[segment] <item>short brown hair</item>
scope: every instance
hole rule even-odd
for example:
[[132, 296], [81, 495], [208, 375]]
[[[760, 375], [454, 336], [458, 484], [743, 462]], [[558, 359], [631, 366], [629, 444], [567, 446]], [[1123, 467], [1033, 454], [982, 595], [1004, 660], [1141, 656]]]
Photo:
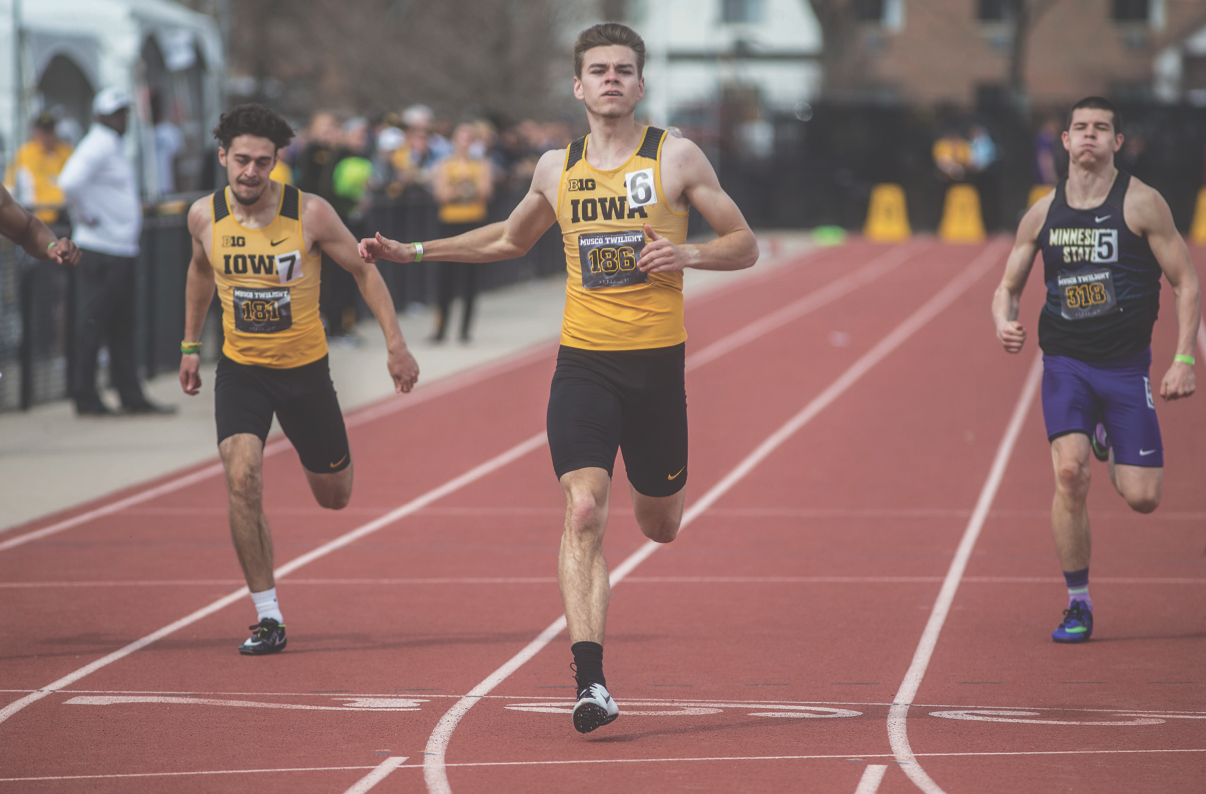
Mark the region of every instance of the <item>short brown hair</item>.
[[1074, 111], [1080, 109], [1097, 109], [1106, 111], [1112, 114], [1112, 124], [1116, 135], [1122, 133], [1122, 116], [1113, 103], [1104, 97], [1096, 96], [1089, 96], [1076, 103], [1069, 111], [1065, 128], [1070, 130]]
[[574, 57], [575, 77], [581, 77], [585, 53], [593, 48], [608, 46], [625, 46], [633, 50], [636, 56], [638, 77], [643, 76], [643, 68], [646, 58], [646, 48], [643, 40], [634, 30], [620, 23], [602, 23], [580, 32], [574, 47]]
[[219, 123], [212, 133], [224, 149], [229, 149], [234, 138], [244, 135], [249, 135], [266, 138], [272, 142], [278, 151], [288, 146], [294, 135], [293, 129], [281, 116], [264, 105], [256, 103], [244, 103], [221, 115]]

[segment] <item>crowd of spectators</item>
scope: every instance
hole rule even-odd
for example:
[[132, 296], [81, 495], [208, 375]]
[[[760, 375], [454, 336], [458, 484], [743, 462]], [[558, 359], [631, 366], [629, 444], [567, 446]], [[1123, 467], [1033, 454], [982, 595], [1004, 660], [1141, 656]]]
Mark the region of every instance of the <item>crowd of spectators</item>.
[[[436, 116], [431, 109], [418, 103], [398, 112], [388, 112], [373, 120], [358, 116], [342, 117], [331, 111], [317, 110], [287, 149], [281, 151], [273, 178], [327, 199], [357, 236], [375, 231], [367, 228], [370, 211], [389, 211], [408, 214], [416, 239], [459, 233], [506, 215], [527, 189], [541, 153], [568, 146], [573, 138], [567, 125], [526, 120], [501, 128], [486, 118], [469, 118], [453, 126], [450, 120]], [[351, 278], [333, 263], [324, 261], [322, 310], [332, 344], [355, 346], [356, 290]], [[458, 294], [464, 303], [459, 332], [459, 339], [469, 342], [478, 271], [472, 266], [440, 267], [437, 282], [437, 311], [431, 342], [444, 341], [452, 302]]]

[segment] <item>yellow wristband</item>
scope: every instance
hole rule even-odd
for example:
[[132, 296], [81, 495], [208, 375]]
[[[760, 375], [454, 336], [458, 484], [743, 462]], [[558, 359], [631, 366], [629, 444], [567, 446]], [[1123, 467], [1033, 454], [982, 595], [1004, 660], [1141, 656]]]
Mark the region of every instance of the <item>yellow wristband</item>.
[[416, 242], [411, 244], [415, 247], [415, 257], [414, 262], [421, 262], [424, 254], [424, 250], [423, 246], [421, 242]]
[[182, 354], [198, 354], [202, 346], [202, 342], [190, 342], [182, 341], [180, 348]]
[[1188, 355], [1178, 354], [1174, 356], [1174, 362], [1184, 363], [1193, 366], [1195, 363], [1195, 357]]

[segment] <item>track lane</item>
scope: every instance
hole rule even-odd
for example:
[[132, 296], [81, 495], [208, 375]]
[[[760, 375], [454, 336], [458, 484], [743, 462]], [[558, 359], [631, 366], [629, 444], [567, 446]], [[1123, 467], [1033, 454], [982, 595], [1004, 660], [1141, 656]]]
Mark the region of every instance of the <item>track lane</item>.
[[[293, 485], [291, 486], [287, 485], [282, 489], [286, 492], [284, 497], [287, 502], [291, 496], [295, 496], [297, 491], [302, 490]], [[270, 494], [268, 498], [279, 498], [279, 495], [274, 495]], [[292, 495], [288, 492], [292, 490]], [[300, 496], [305, 496], [304, 492]], [[358, 488], [358, 490], [363, 490], [362, 488]], [[203, 498], [199, 501], [205, 501]], [[358, 452], [358, 456], [362, 453]]]

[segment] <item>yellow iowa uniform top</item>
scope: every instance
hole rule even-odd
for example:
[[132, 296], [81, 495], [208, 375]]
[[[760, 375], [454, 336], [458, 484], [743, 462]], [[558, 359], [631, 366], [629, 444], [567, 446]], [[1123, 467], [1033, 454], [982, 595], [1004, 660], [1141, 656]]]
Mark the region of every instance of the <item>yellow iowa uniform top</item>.
[[678, 245], [686, 241], [688, 213], [672, 210], [662, 190], [659, 160], [666, 131], [648, 126], [639, 149], [618, 169], [603, 172], [589, 165], [585, 156], [589, 135], [569, 145], [558, 194], [557, 218], [562, 230], [568, 273], [561, 344], [571, 347], [598, 350], [650, 349], [677, 345], [687, 340], [683, 322], [682, 272], [645, 275], [635, 266], [645, 243], [644, 224], [648, 223], [659, 235]]
[[438, 216], [440, 222], [448, 224], [475, 223], [486, 219], [488, 211], [486, 202], [477, 197], [477, 188], [482, 174], [483, 166], [482, 161], [468, 158], [462, 159], [454, 156], [447, 159], [442, 165], [446, 179], [456, 197], [453, 201], [440, 205]]
[[304, 243], [300, 211], [300, 192], [294, 186], [284, 185], [276, 217], [266, 228], [255, 230], [244, 228], [231, 214], [227, 189], [212, 194], [213, 233], [211, 262], [222, 307], [225, 338], [223, 353], [235, 362], [278, 369], [295, 368], [320, 359], [328, 350], [319, 312], [321, 257], [308, 255]]
[[[62, 190], [58, 187], [57, 178], [73, 151], [69, 144], [59, 141], [49, 152], [39, 141], [31, 140], [21, 146], [9, 166], [5, 182], [12, 190], [17, 201], [26, 205], [43, 205], [62, 206], [65, 200]], [[45, 223], [54, 223], [60, 214], [58, 209], [43, 208], [36, 210], [35, 215]]]

